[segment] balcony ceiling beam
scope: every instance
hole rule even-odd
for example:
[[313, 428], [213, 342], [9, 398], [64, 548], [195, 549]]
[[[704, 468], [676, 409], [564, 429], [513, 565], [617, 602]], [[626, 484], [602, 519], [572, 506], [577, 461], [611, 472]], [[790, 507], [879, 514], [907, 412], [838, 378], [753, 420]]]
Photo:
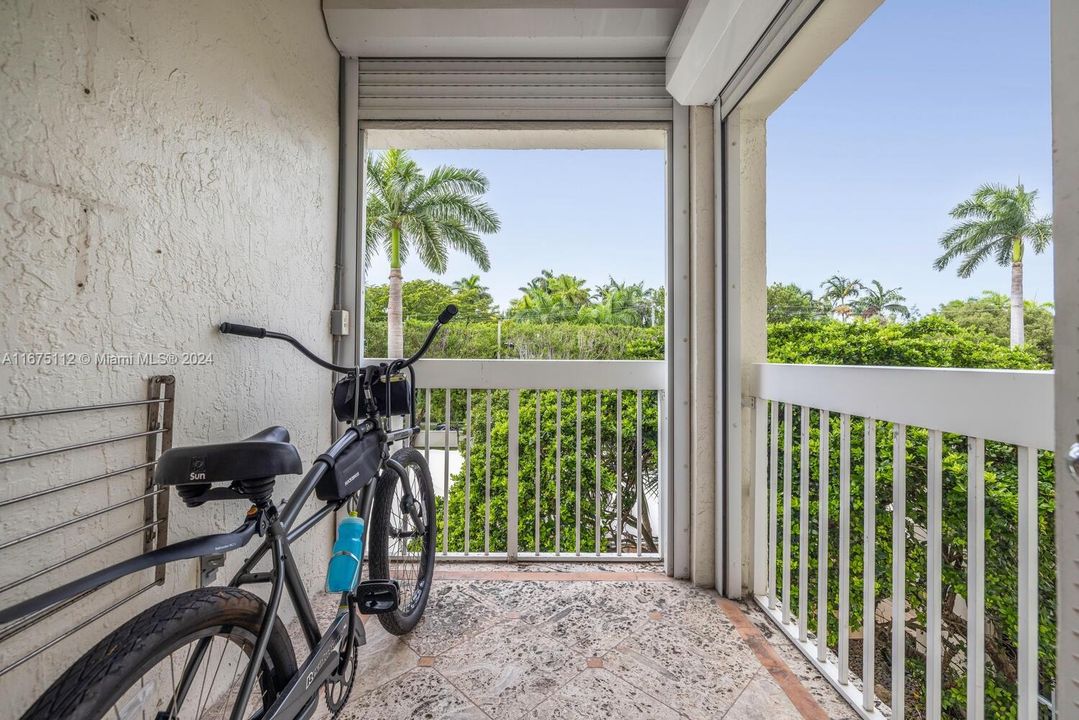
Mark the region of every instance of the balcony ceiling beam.
[[369, 58], [411, 57], [420, 58], [607, 58], [664, 57], [670, 38], [681, 17], [686, 0], [596, 0], [585, 5], [565, 0], [323, 0], [323, 10], [330, 36], [342, 55]]

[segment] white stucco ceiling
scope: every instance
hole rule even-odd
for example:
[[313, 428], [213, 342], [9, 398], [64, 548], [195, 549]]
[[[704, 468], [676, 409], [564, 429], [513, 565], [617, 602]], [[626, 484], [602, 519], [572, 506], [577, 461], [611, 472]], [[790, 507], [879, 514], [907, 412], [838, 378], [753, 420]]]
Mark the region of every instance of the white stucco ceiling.
[[552, 0], [322, 0], [329, 34], [343, 55], [370, 58], [408, 57], [485, 58], [606, 58], [664, 57], [687, 0], [592, 0], [588, 2]]

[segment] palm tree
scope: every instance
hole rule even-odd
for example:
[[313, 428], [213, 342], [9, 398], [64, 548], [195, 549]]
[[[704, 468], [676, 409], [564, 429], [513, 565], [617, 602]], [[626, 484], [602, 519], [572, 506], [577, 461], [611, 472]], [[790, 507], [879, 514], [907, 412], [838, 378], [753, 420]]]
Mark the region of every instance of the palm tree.
[[548, 280], [547, 291], [566, 305], [578, 309], [589, 304], [591, 300], [591, 295], [584, 279], [566, 274], [562, 274]]
[[1024, 251], [1028, 242], [1035, 253], [1042, 254], [1052, 240], [1052, 222], [1050, 216], [1036, 216], [1034, 206], [1038, 191], [1027, 192], [1021, 182], [1014, 188], [993, 184], [984, 184], [975, 191], [972, 196], [956, 205], [950, 212], [952, 218], [959, 221], [940, 238], [940, 244], [944, 251], [934, 264], [937, 271], [942, 270], [954, 260], [963, 258], [956, 272], [962, 278], [968, 278], [982, 262], [991, 257], [1001, 266], [1011, 266], [1010, 327], [1010, 343], [1012, 347], [1024, 344], [1023, 263]]
[[533, 278], [526, 285], [519, 288], [522, 293], [528, 293], [535, 290], [546, 292], [550, 281], [554, 276], [553, 271], [548, 269], [543, 269], [539, 276]]
[[910, 317], [910, 309], [905, 305], [906, 299], [899, 291], [903, 288], [885, 289], [879, 281], [872, 280], [869, 287], [863, 287], [864, 294], [854, 301], [854, 309], [865, 318], [880, 316], [888, 313], [906, 318]]
[[370, 262], [377, 249], [385, 250], [390, 260], [387, 316], [388, 322], [388, 351], [391, 357], [403, 356], [402, 278], [401, 267], [411, 252], [415, 252], [424, 266], [433, 272], [445, 273], [449, 248], [465, 253], [485, 271], [490, 269], [490, 261], [486, 246], [478, 234], [498, 232], [500, 225], [498, 215], [479, 198], [488, 190], [488, 179], [478, 170], [439, 165], [427, 176], [404, 150], [390, 149], [381, 155], [370, 157], [367, 162], [366, 261]]
[[615, 282], [612, 277], [606, 284], [597, 287], [598, 304], [588, 308], [588, 319], [601, 324], [613, 324], [647, 326], [653, 301], [650, 292], [645, 289], [643, 282], [632, 284]]
[[837, 275], [833, 275], [823, 282], [820, 287], [825, 290], [820, 299], [831, 303], [833, 312], [845, 319], [851, 315], [853, 309], [848, 301], [857, 298], [859, 293], [866, 288], [859, 280]]
[[534, 289], [528, 291], [519, 299], [513, 301], [510, 306], [510, 316], [515, 319], [529, 322], [544, 323], [561, 322], [567, 319], [566, 314], [566, 307], [553, 295], [542, 290]]
[[451, 289], [457, 293], [473, 291], [482, 292], [488, 291], [489, 289], [482, 285], [480, 276], [474, 274], [455, 281], [451, 283]]

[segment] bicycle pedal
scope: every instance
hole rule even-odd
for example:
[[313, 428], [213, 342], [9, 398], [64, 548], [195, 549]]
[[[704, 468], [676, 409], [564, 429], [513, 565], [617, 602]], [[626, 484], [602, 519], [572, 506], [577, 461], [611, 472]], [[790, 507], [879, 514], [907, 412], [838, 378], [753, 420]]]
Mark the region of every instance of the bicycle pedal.
[[375, 580], [362, 580], [357, 586], [354, 592], [355, 600], [361, 614], [381, 614], [395, 611], [399, 605], [399, 587], [397, 582], [393, 580]]

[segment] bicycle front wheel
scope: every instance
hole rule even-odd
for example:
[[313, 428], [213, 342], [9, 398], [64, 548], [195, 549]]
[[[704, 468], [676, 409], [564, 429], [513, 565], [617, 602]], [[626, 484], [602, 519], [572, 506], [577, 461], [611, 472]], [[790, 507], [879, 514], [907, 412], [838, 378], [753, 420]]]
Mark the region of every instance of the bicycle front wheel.
[[[99, 720], [103, 718], [167, 718], [174, 720], [229, 717], [260, 630], [266, 606], [257, 596], [237, 588], [211, 587], [190, 591], [165, 600], [143, 612], [104, 638], [66, 671], [23, 716], [23, 720]], [[269, 643], [244, 718], [256, 717], [273, 702], [296, 671], [296, 661], [290, 639], [280, 620], [276, 618]], [[181, 681], [189, 664], [188, 683]]]
[[421, 618], [430, 594], [434, 570], [436, 531], [434, 489], [429, 469], [423, 455], [413, 448], [402, 448], [391, 457], [404, 468], [404, 482], [389, 468], [378, 479], [370, 535], [370, 576], [375, 579], [392, 579], [398, 582], [400, 591], [399, 606], [396, 611], [379, 615], [380, 622], [387, 631], [398, 636], [411, 632]]

